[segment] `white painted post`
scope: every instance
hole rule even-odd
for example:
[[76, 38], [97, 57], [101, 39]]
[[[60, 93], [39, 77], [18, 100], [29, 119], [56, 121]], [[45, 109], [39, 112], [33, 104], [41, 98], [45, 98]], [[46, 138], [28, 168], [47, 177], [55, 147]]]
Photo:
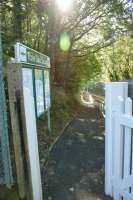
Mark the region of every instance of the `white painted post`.
[[120, 191], [120, 186], [119, 186], [121, 181], [122, 181], [123, 163], [123, 150], [124, 128], [121, 124], [120, 121], [121, 114], [125, 113], [124, 112], [125, 102], [122, 97], [118, 98], [118, 106], [115, 115], [115, 129], [114, 134], [115, 132], [114, 143], [114, 152], [115, 150], [114, 159], [114, 178], [113, 182], [114, 188], [113, 187], [114, 199], [117, 200], [121, 200]]
[[115, 127], [114, 120], [114, 114], [117, 109], [118, 105], [118, 96], [121, 96], [124, 100], [128, 95], [128, 83], [124, 82], [114, 82], [110, 83], [106, 83], [105, 88], [105, 116], [106, 114], [105, 121], [105, 193], [108, 195], [113, 196], [113, 187], [112, 182], [114, 174], [114, 166], [113, 157], [115, 153], [114, 150], [114, 131]]
[[39, 156], [38, 147], [37, 132], [36, 121], [35, 112], [35, 108], [34, 99], [29, 89], [24, 87], [23, 89], [24, 91], [24, 100], [25, 112], [26, 124], [27, 134], [24, 136], [27, 137], [28, 158], [29, 162], [31, 181], [33, 200], [41, 200], [43, 199], [42, 194], [41, 175], [40, 172], [40, 167]]
[[[131, 132], [131, 128], [129, 127], [125, 127], [125, 136], [124, 140], [125, 138], [124, 145], [124, 178], [126, 178], [130, 175], [131, 161], [131, 139], [132, 141]], [[127, 98], [125, 104], [125, 114], [129, 115], [130, 117], [132, 114], [132, 100], [129, 98]], [[123, 200], [128, 200], [128, 197], [127, 197]], [[130, 190], [128, 189], [126, 190], [130, 192]]]

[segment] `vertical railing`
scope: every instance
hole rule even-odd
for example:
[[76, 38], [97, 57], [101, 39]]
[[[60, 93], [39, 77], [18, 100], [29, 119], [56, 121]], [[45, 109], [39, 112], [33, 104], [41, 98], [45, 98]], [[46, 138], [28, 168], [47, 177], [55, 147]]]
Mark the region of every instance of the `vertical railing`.
[[[114, 175], [113, 184], [112, 182], [114, 189], [113, 193], [114, 197], [114, 200], [122, 200], [121, 196], [119, 192], [120, 188], [120, 184], [119, 184], [122, 179], [123, 173], [123, 153], [124, 135], [124, 128], [120, 123], [120, 115], [124, 113], [125, 109], [124, 99], [121, 96], [117, 99], [118, 105], [116, 109], [115, 116], [115, 121], [114, 138], [114, 151], [115, 153], [113, 158], [114, 162]], [[117, 122], [116, 120], [117, 118]]]
[[132, 134], [133, 124], [132, 105], [132, 101], [129, 97], [124, 100], [121, 98], [118, 99], [119, 105], [116, 112], [115, 117], [116, 126], [115, 129], [115, 134], [114, 149], [115, 153], [114, 160], [115, 166], [114, 175], [113, 187], [114, 185], [114, 195], [113, 193], [114, 200], [132, 200], [133, 198], [133, 194], [132, 190], [133, 184], [133, 172], [132, 167], [133, 153], [132, 151], [133, 147]]
[[106, 142], [105, 149], [105, 193], [108, 195], [113, 196], [113, 192], [114, 192], [113, 186], [114, 172], [114, 156], [115, 154], [114, 147], [115, 133], [114, 135], [115, 125], [115, 118], [114, 120], [115, 112], [116, 112], [119, 105], [118, 104], [118, 97], [121, 96], [125, 101], [125, 99], [128, 95], [128, 83], [124, 82], [114, 82], [112, 83], [107, 83], [105, 89], [105, 117], [106, 115], [105, 122], [105, 144]]
[[0, 175], [2, 176], [1, 179], [1, 183], [6, 184], [9, 188], [12, 184], [13, 180], [12, 175], [11, 162], [9, 146], [8, 130], [7, 113], [5, 92], [4, 87], [3, 74], [3, 70], [2, 53], [2, 48], [1, 35], [1, 31], [0, 34], [0, 146], [1, 162], [2, 162], [0, 166], [3, 169], [0, 169], [1, 174]]

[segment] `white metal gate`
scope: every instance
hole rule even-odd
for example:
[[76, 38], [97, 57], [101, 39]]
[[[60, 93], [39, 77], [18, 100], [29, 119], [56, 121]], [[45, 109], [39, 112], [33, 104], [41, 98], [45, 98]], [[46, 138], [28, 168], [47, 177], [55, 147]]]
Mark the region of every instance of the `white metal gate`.
[[116, 200], [129, 200], [133, 199], [133, 134], [132, 129], [133, 129], [132, 100], [128, 96], [128, 83], [110, 83], [106, 85], [106, 139], [106, 143], [105, 174], [105, 190], [106, 194], [112, 196]]

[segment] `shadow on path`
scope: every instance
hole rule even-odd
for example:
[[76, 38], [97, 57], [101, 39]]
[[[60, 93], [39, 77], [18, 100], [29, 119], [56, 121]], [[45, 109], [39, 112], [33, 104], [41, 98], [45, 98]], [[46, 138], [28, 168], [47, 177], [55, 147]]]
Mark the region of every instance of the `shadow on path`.
[[110, 199], [104, 196], [104, 126], [102, 117], [98, 109], [94, 108], [88, 108], [77, 116], [69, 126], [56, 144], [51, 153], [50, 159], [44, 179], [45, 179], [45, 187], [44, 192], [45, 194], [44, 199], [47, 200], [105, 200]]

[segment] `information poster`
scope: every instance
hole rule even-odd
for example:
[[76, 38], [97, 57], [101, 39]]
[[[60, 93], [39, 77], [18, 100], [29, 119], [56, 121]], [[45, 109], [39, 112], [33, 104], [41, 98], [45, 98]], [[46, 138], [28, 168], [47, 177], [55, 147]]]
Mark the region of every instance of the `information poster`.
[[29, 90], [30, 91], [30, 95], [33, 97], [34, 97], [33, 92], [33, 80], [32, 73], [32, 69], [28, 68], [24, 68], [22, 69], [23, 81], [23, 87]]
[[43, 74], [42, 72], [44, 71], [37, 69], [35, 69], [35, 81], [36, 97], [37, 114], [38, 118], [43, 112], [44, 114], [44, 97], [43, 82]]
[[50, 70], [46, 69], [44, 71], [45, 87], [45, 105], [47, 111], [51, 106], [50, 93], [50, 78], [49, 71]]

